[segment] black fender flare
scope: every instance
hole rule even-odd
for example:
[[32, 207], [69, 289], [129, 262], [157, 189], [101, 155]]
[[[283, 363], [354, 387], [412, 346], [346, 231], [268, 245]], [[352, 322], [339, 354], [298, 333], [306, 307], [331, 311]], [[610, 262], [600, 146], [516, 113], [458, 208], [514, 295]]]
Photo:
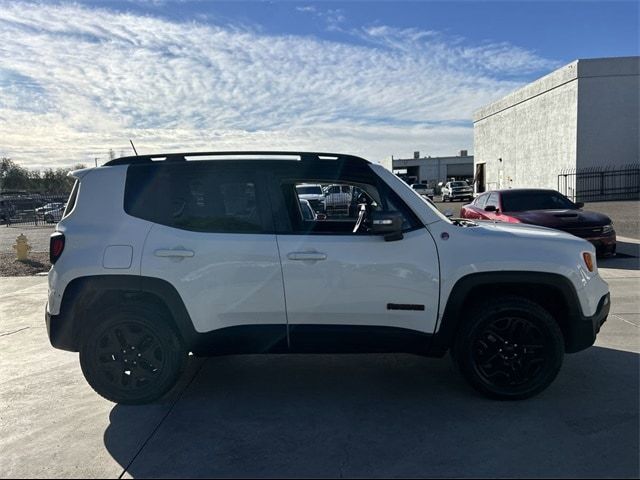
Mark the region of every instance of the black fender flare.
[[582, 315], [582, 311], [576, 291], [570, 280], [559, 274], [542, 272], [520, 271], [501, 271], [497, 272], [480, 272], [467, 275], [457, 281], [449, 294], [437, 332], [433, 336], [430, 347], [430, 354], [434, 356], [443, 356], [452, 345], [459, 326], [465, 319], [463, 309], [477, 288], [494, 287], [498, 289], [505, 285], [511, 288], [544, 287], [552, 289], [557, 293], [564, 303], [561, 308], [567, 313], [566, 324], [569, 328], [564, 330], [566, 350], [567, 352], [578, 351], [577, 340], [576, 327], [589, 320]]
[[166, 307], [174, 321], [174, 325], [186, 346], [189, 347], [194, 344], [198, 335], [194, 328], [187, 310], [178, 292], [169, 282], [156, 278], [132, 275], [97, 275], [76, 278], [69, 283], [64, 291], [59, 315], [46, 315], [50, 341], [54, 347], [70, 351], [78, 351], [81, 334], [91, 310], [105, 298], [120, 298], [133, 300], [143, 294], [148, 294], [157, 297], [158, 301]]

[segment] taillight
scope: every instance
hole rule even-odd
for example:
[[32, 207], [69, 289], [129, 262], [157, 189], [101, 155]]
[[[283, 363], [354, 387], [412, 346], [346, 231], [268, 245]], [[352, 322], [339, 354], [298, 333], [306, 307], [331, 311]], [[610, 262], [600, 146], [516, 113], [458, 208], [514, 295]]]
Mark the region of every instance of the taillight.
[[50, 237], [50, 263], [54, 265], [60, 257], [63, 252], [65, 245], [65, 238], [64, 234], [59, 232], [54, 232]]

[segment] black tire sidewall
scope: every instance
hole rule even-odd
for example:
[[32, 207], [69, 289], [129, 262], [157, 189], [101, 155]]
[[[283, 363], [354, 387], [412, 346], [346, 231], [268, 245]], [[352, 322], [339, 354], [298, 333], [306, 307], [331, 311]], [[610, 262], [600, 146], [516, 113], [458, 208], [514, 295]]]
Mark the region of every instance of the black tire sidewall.
[[[136, 305], [108, 309], [100, 314], [85, 331], [80, 348], [80, 365], [85, 378], [90, 385], [98, 394], [111, 401], [124, 404], [142, 404], [151, 402], [160, 398], [168, 392], [174, 385], [185, 367], [187, 356], [185, 351], [176, 332], [171, 328], [165, 315], [159, 310]], [[116, 387], [104, 378], [97, 365], [97, 343], [105, 331], [119, 324], [125, 323], [137, 323], [152, 331], [159, 341], [164, 354], [165, 362], [163, 369], [159, 378], [148, 386], [134, 390], [121, 389]]]
[[[541, 392], [555, 379], [562, 365], [564, 354], [564, 342], [562, 333], [557, 323], [549, 313], [537, 304], [525, 300], [515, 299], [510, 299], [502, 301], [487, 303], [473, 311], [475, 318], [461, 327], [454, 348], [454, 357], [462, 373], [472, 386], [489, 397], [508, 400], [522, 399], [531, 397]], [[516, 387], [501, 387], [486, 383], [476, 369], [472, 348], [476, 337], [491, 323], [500, 318], [507, 316], [512, 316], [525, 319], [533, 323], [542, 333], [544, 337], [547, 354], [543, 371], [530, 382], [522, 386]]]

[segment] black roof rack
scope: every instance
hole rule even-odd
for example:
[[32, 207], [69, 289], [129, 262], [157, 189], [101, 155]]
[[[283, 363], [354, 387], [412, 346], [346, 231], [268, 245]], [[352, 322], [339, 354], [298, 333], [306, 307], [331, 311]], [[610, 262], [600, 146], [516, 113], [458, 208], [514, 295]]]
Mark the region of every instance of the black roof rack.
[[[122, 157], [111, 160], [103, 165], [107, 166], [124, 165], [145, 164], [155, 162], [181, 162], [188, 161], [186, 157], [240, 157], [244, 156], [259, 157], [299, 157], [300, 161], [309, 162], [332, 160], [343, 161], [357, 163], [371, 163], [360, 157], [336, 153], [318, 152], [280, 151], [218, 151], [216, 152], [197, 152], [175, 153], [167, 153], [148, 155], [141, 155]], [[285, 160], [281, 158], [274, 158], [274, 160]]]

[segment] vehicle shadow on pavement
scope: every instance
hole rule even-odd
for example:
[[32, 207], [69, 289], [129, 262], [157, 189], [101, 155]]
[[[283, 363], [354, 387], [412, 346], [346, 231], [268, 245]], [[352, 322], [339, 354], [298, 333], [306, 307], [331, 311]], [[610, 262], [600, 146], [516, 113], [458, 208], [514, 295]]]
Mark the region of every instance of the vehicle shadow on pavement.
[[141, 449], [124, 448], [134, 419], [153, 406], [131, 407], [115, 406], [110, 414], [110, 424], [103, 437], [109, 453], [134, 477], [231, 477], [450, 476], [507, 476], [637, 477], [639, 473], [638, 405], [639, 354], [597, 347], [567, 357], [557, 380], [542, 394], [528, 401], [504, 402], [485, 399], [466, 386], [449, 359], [429, 359], [408, 355], [281, 355], [220, 357], [208, 359], [172, 409]]
[[618, 254], [614, 257], [597, 258], [598, 268], [607, 268], [619, 270], [640, 270], [640, 255], [639, 246], [640, 245], [621, 241], [617, 241], [617, 248]]

